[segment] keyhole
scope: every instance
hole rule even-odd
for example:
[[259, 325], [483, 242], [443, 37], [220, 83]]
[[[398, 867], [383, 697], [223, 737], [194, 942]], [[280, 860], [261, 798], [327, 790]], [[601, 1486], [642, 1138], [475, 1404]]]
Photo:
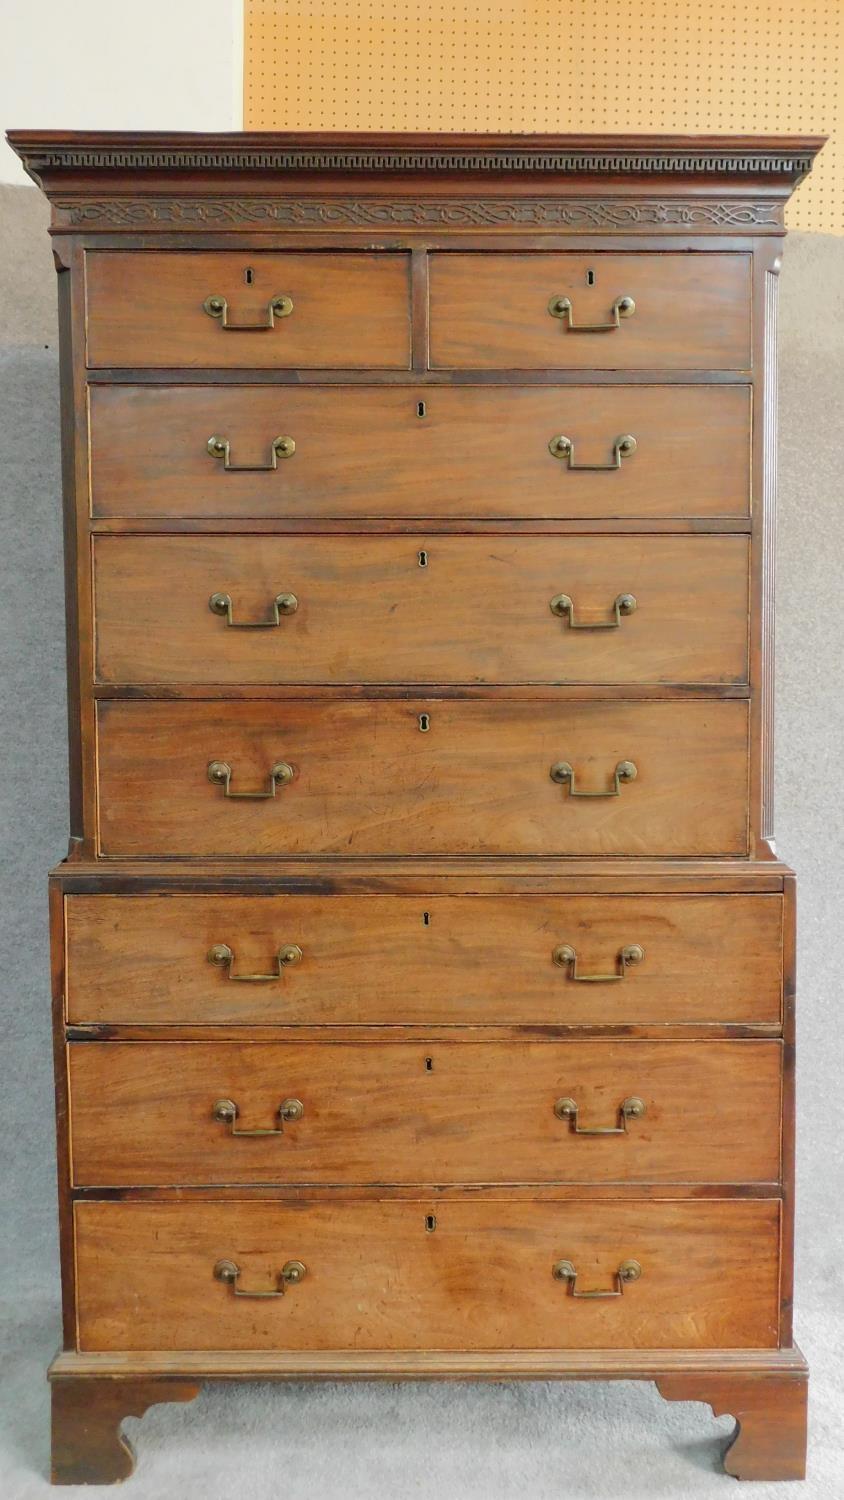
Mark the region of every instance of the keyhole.
[[246, 267], [244, 273], [244, 280], [247, 285], [253, 284], [254, 278], [254, 271], [252, 267]]
[[435, 1214], [427, 1214], [425, 1217], [425, 1231], [432, 1234], [436, 1229], [437, 1225], [437, 1220]]
[[433, 1072], [433, 1059], [430, 1055], [425, 1058], [425, 1068], [426, 1072]]
[[426, 713], [423, 713], [418, 716], [418, 726], [420, 731], [426, 733], [430, 731], [430, 715]]
[[595, 272], [592, 268], [586, 270], [586, 284], [589, 286], [594, 286], [595, 282]]
[[430, 913], [429, 911], [423, 911], [423, 923], [426, 927], [430, 926], [431, 922]]
[[420, 568], [427, 568], [428, 564], [428, 554], [426, 550], [423, 549], [418, 551], [418, 564]]
[[416, 413], [418, 418], [424, 418], [426, 415], [426, 404], [424, 400], [420, 400], [417, 404]]

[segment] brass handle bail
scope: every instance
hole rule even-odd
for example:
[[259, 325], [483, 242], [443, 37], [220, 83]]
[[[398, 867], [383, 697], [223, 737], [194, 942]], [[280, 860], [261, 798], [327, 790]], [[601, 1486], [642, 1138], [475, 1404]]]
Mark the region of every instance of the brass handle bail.
[[293, 300], [289, 295], [277, 294], [268, 301], [266, 321], [258, 323], [233, 323], [229, 321], [228, 301], [223, 295], [211, 294], [204, 301], [202, 305], [206, 314], [220, 322], [221, 328], [225, 331], [266, 331], [274, 328], [276, 319], [285, 318], [293, 312]]
[[553, 457], [566, 461], [566, 466], [569, 470], [580, 471], [611, 471], [620, 469], [622, 458], [631, 457], [637, 450], [637, 439], [631, 434], [624, 434], [615, 438], [613, 445], [613, 456], [611, 462], [600, 464], [575, 462], [575, 446], [573, 440], [562, 434], [550, 439], [548, 446]]
[[571, 596], [561, 593], [551, 599], [549, 606], [555, 616], [567, 619], [569, 630], [584, 630], [588, 631], [614, 629], [620, 628], [622, 616], [629, 616], [637, 610], [637, 598], [628, 592], [617, 595], [613, 603], [613, 618], [604, 621], [586, 622], [575, 619], [575, 607]]
[[553, 960], [556, 965], [569, 969], [569, 979], [582, 983], [605, 983], [622, 981], [625, 977], [628, 967], [640, 964], [644, 960], [645, 954], [643, 947], [638, 944], [630, 944], [619, 949], [617, 956], [618, 967], [615, 973], [581, 974], [577, 973], [577, 954], [575, 948], [567, 944], [563, 944], [556, 947], [553, 952]]
[[607, 797], [616, 797], [620, 795], [622, 784], [631, 782], [636, 779], [638, 772], [635, 763], [626, 760], [618, 763], [615, 768], [612, 786], [606, 790], [588, 791], [576, 787], [574, 768], [567, 762], [557, 762], [550, 768], [550, 776], [553, 782], [563, 785], [568, 784], [570, 797], [596, 798]]
[[301, 962], [304, 952], [298, 944], [287, 944], [279, 948], [276, 954], [276, 967], [273, 972], [236, 974], [231, 971], [235, 960], [234, 950], [226, 944], [219, 943], [212, 945], [207, 954], [207, 959], [212, 965], [225, 969], [227, 979], [234, 982], [258, 983], [273, 982], [282, 977], [284, 968], [290, 967]]
[[239, 629], [265, 629], [278, 627], [281, 622], [281, 616], [292, 616], [298, 610], [298, 597], [291, 593], [279, 593], [272, 602], [270, 619], [255, 621], [235, 621], [233, 615], [233, 605], [231, 597], [228, 593], [218, 592], [210, 595], [208, 608], [212, 613], [225, 617], [227, 627]]
[[242, 1290], [238, 1284], [241, 1273], [239, 1266], [234, 1262], [226, 1259], [216, 1262], [213, 1271], [214, 1278], [228, 1286], [236, 1297], [267, 1300], [280, 1297], [285, 1294], [286, 1287], [299, 1284], [307, 1274], [307, 1267], [302, 1261], [292, 1260], [285, 1263], [277, 1274], [277, 1290]]
[[206, 449], [213, 458], [222, 460], [225, 472], [268, 472], [277, 470], [279, 458], [291, 458], [296, 450], [295, 440], [289, 436], [279, 436], [272, 440], [270, 451], [270, 461], [266, 463], [238, 464], [230, 462], [230, 441], [224, 437], [213, 435], [207, 440]]
[[605, 323], [589, 324], [575, 324], [572, 301], [568, 296], [553, 296], [548, 304], [548, 311], [553, 317], [562, 320], [568, 332], [577, 333], [586, 333], [612, 331], [620, 327], [620, 319], [632, 316], [635, 311], [635, 300], [631, 297], [626, 295], [618, 298], [612, 304], [610, 321]]
[[287, 785], [293, 780], [295, 773], [293, 766], [285, 762], [276, 763], [270, 770], [268, 788], [262, 791], [235, 791], [231, 790], [232, 768], [227, 762], [213, 761], [207, 765], [207, 778], [212, 784], [222, 787], [226, 798], [233, 799], [264, 800], [275, 798], [277, 785]]
[[568, 1121], [572, 1134], [584, 1136], [611, 1136], [626, 1135], [628, 1131], [628, 1120], [640, 1120], [646, 1115], [646, 1105], [640, 1098], [632, 1096], [624, 1099], [618, 1107], [618, 1125], [609, 1127], [582, 1127], [578, 1121], [579, 1106], [573, 1098], [567, 1097], [558, 1099], [554, 1106], [554, 1112], [558, 1119]]
[[212, 1109], [212, 1116], [215, 1121], [228, 1125], [231, 1137], [248, 1138], [279, 1136], [284, 1133], [284, 1124], [301, 1120], [304, 1115], [304, 1106], [300, 1100], [295, 1098], [289, 1098], [282, 1101], [277, 1110], [277, 1115], [282, 1123], [277, 1127], [244, 1130], [237, 1126], [239, 1111], [238, 1105], [231, 1099], [218, 1099]]
[[568, 1294], [576, 1298], [585, 1299], [604, 1299], [622, 1296], [625, 1286], [640, 1279], [643, 1273], [641, 1265], [637, 1260], [629, 1259], [621, 1262], [615, 1273], [616, 1286], [609, 1290], [577, 1290], [576, 1283], [578, 1274], [573, 1263], [568, 1260], [559, 1260], [552, 1268], [552, 1277], [567, 1283]]

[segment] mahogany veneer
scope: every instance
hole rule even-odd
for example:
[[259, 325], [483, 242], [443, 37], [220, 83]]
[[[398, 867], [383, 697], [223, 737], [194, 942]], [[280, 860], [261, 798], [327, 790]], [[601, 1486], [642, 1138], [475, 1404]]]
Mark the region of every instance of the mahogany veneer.
[[701, 1399], [741, 1424], [725, 1467], [743, 1478], [799, 1478], [805, 1467], [806, 1367], [792, 1340], [794, 1113], [794, 879], [772, 850], [772, 571], [776, 291], [785, 202], [822, 143], [810, 138], [183, 136], [13, 132], [12, 143], [50, 199], [60, 298], [70, 701], [71, 845], [51, 880], [64, 1347], [52, 1367], [54, 1481], [113, 1483], [133, 1467], [119, 1421], [161, 1400], [190, 1400], [204, 1378], [634, 1378], [655, 1380], [666, 1399]]

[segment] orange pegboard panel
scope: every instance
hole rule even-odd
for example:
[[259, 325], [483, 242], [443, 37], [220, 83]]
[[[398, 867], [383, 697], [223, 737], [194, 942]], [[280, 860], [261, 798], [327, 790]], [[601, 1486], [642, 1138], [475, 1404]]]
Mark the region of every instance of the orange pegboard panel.
[[832, 138], [789, 207], [790, 227], [844, 233], [844, 163], [838, 138], [838, 90], [844, 75], [844, 0], [508, 0], [483, 4], [454, 0], [245, 0], [244, 71], [244, 127], [259, 130], [410, 130], [827, 133]]

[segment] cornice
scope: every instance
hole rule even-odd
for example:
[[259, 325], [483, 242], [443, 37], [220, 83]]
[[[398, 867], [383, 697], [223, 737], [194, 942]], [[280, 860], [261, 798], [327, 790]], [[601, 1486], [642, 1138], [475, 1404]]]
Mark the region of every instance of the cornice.
[[34, 180], [63, 174], [129, 172], [344, 174], [349, 173], [523, 174], [624, 177], [717, 177], [780, 180], [794, 187], [808, 171], [823, 141], [813, 137], [743, 137], [421, 136], [293, 136], [269, 134], [183, 135], [12, 131], [7, 138]]

